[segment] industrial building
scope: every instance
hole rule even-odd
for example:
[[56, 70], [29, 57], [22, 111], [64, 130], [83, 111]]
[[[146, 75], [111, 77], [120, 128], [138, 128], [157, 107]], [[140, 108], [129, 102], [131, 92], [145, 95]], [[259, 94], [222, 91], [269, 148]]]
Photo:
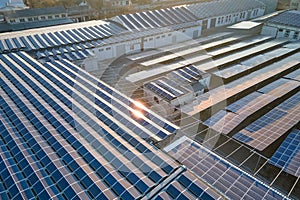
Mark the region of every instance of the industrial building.
[[[300, 42], [288, 37], [279, 38], [263, 30], [272, 20], [277, 21], [280, 13], [265, 20], [249, 21], [264, 14], [265, 6], [261, 2], [249, 0], [245, 1], [221, 0], [207, 3], [179, 6], [166, 9], [117, 16], [111, 19], [57, 26], [0, 34], [0, 166], [0, 199], [202, 199], [300, 199], [300, 128], [299, 123], [300, 115]], [[103, 70], [100, 78], [89, 74], [94, 70]], [[225, 7], [221, 12], [217, 5]], [[200, 16], [199, 10], [207, 12]]]

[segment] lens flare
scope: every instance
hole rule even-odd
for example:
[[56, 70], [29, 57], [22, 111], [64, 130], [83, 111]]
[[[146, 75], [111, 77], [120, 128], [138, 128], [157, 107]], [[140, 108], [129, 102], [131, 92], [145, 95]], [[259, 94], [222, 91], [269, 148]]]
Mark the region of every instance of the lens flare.
[[143, 118], [143, 116], [144, 116], [142, 112], [137, 110], [133, 110], [132, 112], [134, 116], [134, 117], [138, 119]]
[[144, 104], [138, 101], [136, 101], [134, 102], [135, 106], [138, 106], [136, 107], [140, 108], [144, 109], [146, 107], [143, 105]]

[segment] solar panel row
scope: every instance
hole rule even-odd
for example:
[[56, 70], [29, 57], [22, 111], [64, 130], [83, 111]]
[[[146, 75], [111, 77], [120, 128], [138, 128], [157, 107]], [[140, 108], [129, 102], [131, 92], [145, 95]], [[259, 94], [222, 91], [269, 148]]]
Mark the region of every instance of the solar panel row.
[[183, 8], [169, 8], [151, 11], [148, 11], [139, 13], [129, 14], [117, 16], [118, 20], [120, 20], [124, 26], [130, 30], [143, 29], [159, 27], [163, 27], [165, 26], [183, 23], [185, 22], [196, 21], [197, 19], [192, 13], [185, 8], [181, 7]]
[[114, 23], [106, 22], [106, 24], [97, 25], [83, 28], [72, 29], [39, 34], [24, 36], [0, 40], [0, 52], [8, 52], [22, 50], [30, 51], [31, 50], [37, 50], [56, 47], [67, 45], [77, 44], [81, 43], [85, 43], [88, 45], [92, 45], [85, 42], [90, 42], [96, 40], [100, 40], [122, 32], [125, 30], [118, 26]]
[[241, 124], [245, 123], [245, 120], [252, 116], [257, 116], [257, 113], [268, 106], [276, 101], [281, 98], [287, 97], [295, 91], [297, 91], [300, 86], [300, 83], [292, 80], [283, 79], [279, 79], [273, 82], [258, 90], [258, 92], [254, 92], [238, 100], [231, 104], [226, 107], [226, 111], [222, 110], [213, 115], [207, 120], [203, 123], [206, 125], [215, 130], [224, 134], [231, 134]]
[[233, 77], [236, 77], [241, 74], [249, 73], [253, 71], [257, 68], [267, 63], [278, 60], [279, 58], [284, 57], [293, 52], [297, 50], [297, 48], [290, 48], [292, 49], [286, 48], [279, 48], [272, 51], [252, 57], [251, 58], [244, 61], [239, 64], [228, 67], [215, 72], [213, 73], [221, 77], [224, 79], [233, 79]]
[[[194, 199], [198, 198], [208, 200], [218, 199], [222, 199], [222, 197], [211, 192], [208, 186], [206, 185], [198, 179], [193, 176], [190, 172], [185, 172], [182, 174], [170, 183], [163, 191], [159, 192], [153, 199], [159, 200], [168, 199], [180, 199], [185, 200]], [[201, 184], [202, 188], [198, 186]]]
[[296, 129], [293, 129], [279, 147], [270, 159], [269, 162], [272, 164], [281, 168], [288, 173], [289, 173], [298, 177], [300, 177], [300, 168], [299, 164], [300, 160], [300, 130]]
[[299, 123], [300, 115], [300, 93], [298, 92], [287, 100], [277, 106], [269, 112], [256, 120], [238, 133], [232, 137], [260, 151], [262, 151], [283, 135], [289, 130]]
[[49, 61], [53, 60], [57, 60], [68, 59], [66, 60], [72, 61], [81, 60], [93, 55], [89, 50], [83, 49], [85, 50], [67, 51], [67, 52], [59, 50], [45, 51], [44, 53], [40, 52], [37, 52], [36, 55], [37, 59], [43, 59], [48, 62]]
[[195, 142], [188, 138], [184, 137], [179, 139], [178, 141], [173, 144], [171, 148], [166, 147], [168, 151], [168, 153], [181, 162], [204, 180], [209, 184], [213, 186], [217, 189], [228, 198], [233, 199], [285, 199], [282, 195], [267, 185], [246, 173], [225, 160], [216, 155], [199, 144]]
[[[95, 102], [106, 103], [110, 102], [111, 108], [117, 104], [121, 105], [118, 99], [111, 96], [114, 92], [111, 88], [93, 78], [86, 73], [67, 61], [47, 63], [48, 69], [23, 53], [12, 54], [0, 55], [1, 74], [0, 79], [1, 84], [0, 93], [0, 133], [1, 153], [0, 162], [1, 168], [0, 183], [0, 194], [2, 199], [23, 198], [47, 198], [70, 199], [74, 198], [89, 199], [109, 199], [118, 197], [128, 199], [135, 199], [146, 195], [154, 186], [158, 186], [165, 178], [172, 174], [178, 166], [174, 161], [135, 135], [132, 131], [138, 134], [146, 128], [142, 127], [138, 130], [128, 124], [127, 128], [119, 122], [125, 118], [123, 114], [113, 119], [106, 113], [104, 105], [89, 111], [94, 105], [87, 105], [91, 90], [99, 96]], [[177, 129], [170, 124], [165, 122], [145, 108], [145, 120], [150, 119], [156, 123], [156, 127], [161, 126], [161, 129], [172, 131]], [[115, 96], [120, 97], [120, 100], [132, 101], [116, 92]], [[123, 106], [122, 109], [130, 110], [130, 106]], [[148, 120], [147, 128], [153, 123]], [[183, 191], [188, 186], [183, 185]], [[202, 185], [196, 185], [200, 190]], [[185, 178], [190, 182], [195, 181]], [[115, 112], [119, 112], [116, 108]]]

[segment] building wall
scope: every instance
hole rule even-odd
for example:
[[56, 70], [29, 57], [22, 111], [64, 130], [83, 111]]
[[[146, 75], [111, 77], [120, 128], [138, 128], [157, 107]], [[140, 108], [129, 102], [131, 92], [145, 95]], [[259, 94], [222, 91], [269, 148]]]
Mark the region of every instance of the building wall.
[[[175, 31], [171, 31], [154, 35], [151, 35], [134, 40], [100, 46], [92, 49], [92, 53], [96, 56], [92, 59], [96, 62], [102, 61], [110, 59], [117, 58], [125, 54], [129, 54], [134, 52], [138, 52], [143, 50], [159, 48], [165, 46], [189, 40], [195, 37], [201, 37], [201, 24], [199, 26], [181, 29]], [[92, 68], [89, 70], [93, 70]], [[91, 61], [86, 61], [89, 62]]]
[[294, 27], [284, 26], [272, 24], [265, 24], [262, 29], [261, 34], [264, 35], [270, 35], [275, 37], [276, 38], [287, 38], [293, 40], [299, 40], [300, 38], [300, 28]]
[[14, 18], [6, 17], [6, 20], [7, 22], [12, 24], [17, 23], [29, 22], [38, 21], [52, 20], [59, 19], [63, 19], [67, 17], [67, 13], [61, 13], [63, 14], [44, 15], [38, 16], [22, 17]]
[[[253, 8], [255, 9], [248, 10], [232, 13], [230, 13], [226, 15], [218, 16], [214, 18], [210, 18], [209, 21], [211, 21], [214, 19], [216, 19], [215, 27], [219, 27], [227, 25], [230, 25], [238, 22], [255, 18], [262, 16], [265, 12], [265, 8]], [[211, 24], [209, 28], [213, 28], [212, 24], [210, 23]]]

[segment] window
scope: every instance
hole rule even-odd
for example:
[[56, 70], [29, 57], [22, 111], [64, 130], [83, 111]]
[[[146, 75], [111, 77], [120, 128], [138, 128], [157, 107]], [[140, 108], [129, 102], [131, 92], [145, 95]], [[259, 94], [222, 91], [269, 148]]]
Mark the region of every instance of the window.
[[29, 23], [30, 22], [33, 21], [33, 18], [29, 17], [31, 18], [28, 18]]
[[242, 18], [245, 18], [246, 12], [243, 12]]
[[132, 45], [134, 44], [130, 45], [130, 50], [134, 50], [134, 45]]
[[154, 38], [149, 38], [149, 41], [152, 41], [153, 39]]
[[41, 20], [45, 20], [47, 18], [45, 16], [41, 16]]
[[159, 39], [160, 37], [161, 36], [157, 36], [156, 39]]
[[55, 15], [55, 18], [59, 18], [60, 16], [59, 15]]
[[62, 14], [63, 19], [65, 17], [67, 16], [64, 14]]
[[52, 19], [53, 18], [50, 14], [50, 16], [48, 16], [48, 19]]
[[10, 19], [10, 23], [15, 23], [17, 21], [14, 19]]
[[168, 36], [172, 36], [171, 32], [170, 34], [169, 32]]
[[144, 42], [147, 42], [149, 40], [145, 39], [144, 38]]
[[183, 33], [187, 31], [186, 30], [182, 30]]
[[19, 22], [25, 22], [25, 19], [23, 18], [18, 19], [21, 21]]
[[38, 17], [34, 17], [33, 19], [34, 21], [38, 21]]
[[165, 35], [162, 35], [162, 38], [165, 38]]
[[293, 39], [297, 40], [299, 36], [299, 32], [294, 32]]
[[107, 47], [106, 50], [111, 50], [111, 47]]
[[105, 50], [102, 48], [98, 50], [100, 51], [98, 52], [101, 52]]
[[285, 35], [284, 33], [284, 37], [288, 38], [290, 34], [290, 30], [286, 30]]

